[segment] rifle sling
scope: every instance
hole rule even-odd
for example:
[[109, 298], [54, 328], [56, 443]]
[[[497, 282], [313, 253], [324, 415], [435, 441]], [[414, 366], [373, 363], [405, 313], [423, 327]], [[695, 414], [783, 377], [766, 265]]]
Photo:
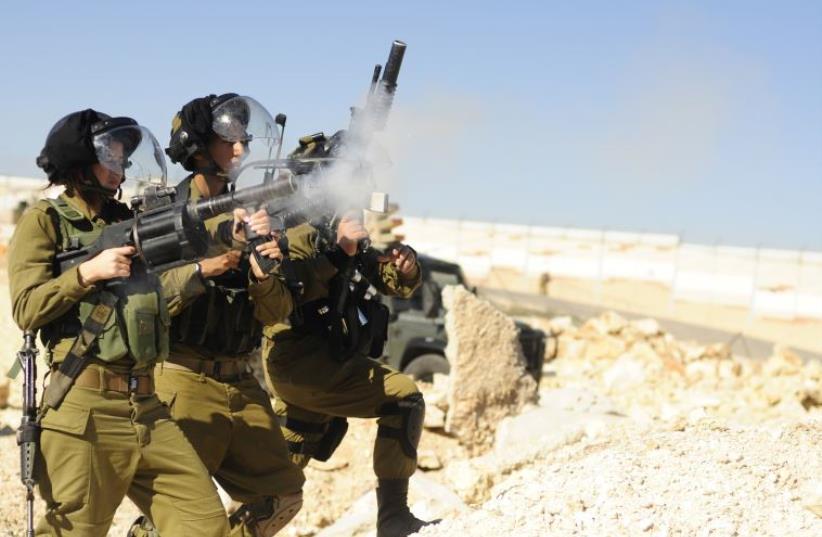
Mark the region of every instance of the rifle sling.
[[106, 291], [101, 291], [99, 301], [94, 307], [83, 325], [80, 333], [74, 342], [70, 350], [56, 371], [52, 375], [49, 383], [44, 392], [43, 403], [46, 408], [58, 408], [69, 391], [75, 380], [87, 364], [86, 355], [95, 341], [99, 336], [113, 313], [117, 300], [115, 295]]
[[11, 368], [7, 371], [6, 376], [11, 379], [15, 379], [21, 370], [22, 368], [22, 363], [18, 358], [13, 364]]

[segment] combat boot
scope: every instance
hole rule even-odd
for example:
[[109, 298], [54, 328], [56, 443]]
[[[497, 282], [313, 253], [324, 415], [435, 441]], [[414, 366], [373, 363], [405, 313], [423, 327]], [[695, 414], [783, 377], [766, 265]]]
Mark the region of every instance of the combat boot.
[[377, 537], [405, 537], [418, 531], [423, 527], [434, 522], [426, 522], [415, 517], [411, 512], [407, 503], [409, 479], [379, 479], [376, 492], [378, 504], [377, 529]]
[[274, 497], [268, 497], [262, 501], [243, 505], [228, 518], [232, 528], [242, 524], [256, 537], [271, 537], [275, 535], [291, 521], [301, 508], [303, 503], [302, 491], [292, 494]]

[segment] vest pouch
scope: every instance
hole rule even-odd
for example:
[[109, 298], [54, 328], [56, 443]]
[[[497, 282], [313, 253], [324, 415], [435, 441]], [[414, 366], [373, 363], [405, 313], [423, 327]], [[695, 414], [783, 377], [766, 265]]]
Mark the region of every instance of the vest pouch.
[[229, 350], [234, 353], [241, 354], [245, 354], [252, 351], [259, 344], [261, 333], [261, 326], [254, 316], [254, 305], [247, 291], [244, 288], [241, 292], [234, 294], [230, 309], [235, 323], [232, 345]]
[[375, 300], [367, 301], [366, 308], [366, 316], [369, 318], [368, 331], [370, 338], [368, 352], [368, 356], [372, 358], [379, 358], [384, 355], [384, 350], [388, 335], [388, 328], [390, 312], [385, 305]]
[[[89, 355], [106, 362], [114, 362], [126, 356], [129, 351], [126, 340], [123, 335], [121, 328], [118, 322], [119, 312], [115, 310], [107, 320], [101, 332], [92, 345]], [[79, 303], [79, 313], [80, 327], [85, 322], [100, 299], [100, 293], [93, 293]]]
[[224, 288], [226, 287], [215, 287], [217, 294], [215, 300], [216, 309], [219, 313], [216, 325], [210, 328], [209, 347], [223, 354], [236, 355], [245, 355], [258, 345], [261, 335], [261, 326], [254, 316], [254, 306], [250, 299], [246, 289]]
[[164, 301], [162, 304], [156, 291], [147, 291], [140, 293], [130, 294], [122, 300], [121, 317], [127, 336], [128, 346], [136, 363], [135, 368], [149, 367], [166, 357], [168, 353], [168, 316]]

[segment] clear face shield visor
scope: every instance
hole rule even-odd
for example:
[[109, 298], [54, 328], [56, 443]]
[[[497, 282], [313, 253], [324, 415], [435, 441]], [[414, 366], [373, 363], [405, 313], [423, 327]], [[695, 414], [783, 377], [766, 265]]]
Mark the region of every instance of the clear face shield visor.
[[148, 185], [162, 187], [166, 185], [166, 167], [164, 155], [157, 140], [147, 128], [137, 125], [125, 125], [111, 128], [93, 136], [92, 141], [99, 164], [103, 166], [112, 172], [123, 176], [123, 182], [128, 181], [130, 185], [140, 192]]
[[238, 96], [227, 100], [216, 107], [212, 112], [213, 117], [212, 130], [223, 141], [234, 144], [243, 143], [243, 155], [233, 160], [231, 169], [227, 170], [230, 180], [236, 183], [238, 189], [263, 183], [265, 170], [254, 165], [255, 162], [275, 159], [280, 140], [280, 133], [274, 118], [258, 101], [246, 96]]

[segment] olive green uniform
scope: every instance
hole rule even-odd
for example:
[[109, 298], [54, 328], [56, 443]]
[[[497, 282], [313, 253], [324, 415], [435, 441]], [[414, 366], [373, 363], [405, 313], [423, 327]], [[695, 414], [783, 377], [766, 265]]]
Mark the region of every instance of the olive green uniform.
[[[84, 357], [87, 363], [60, 405], [42, 409], [42, 431], [36, 478], [48, 509], [38, 525], [37, 535], [107, 535], [115, 510], [126, 494], [169, 535], [227, 535], [228, 525], [221, 502], [204, 466], [153, 391], [152, 367], [166, 356], [168, 319], [155, 281], [152, 288], [157, 300], [142, 302], [141, 310], [128, 312], [129, 291], [118, 297], [116, 310], [109, 316], [102, 331]], [[96, 286], [82, 286], [77, 267], [54, 277], [52, 265], [56, 252], [65, 248], [67, 218], [46, 201], [39, 202], [22, 217], [10, 242], [9, 271], [13, 317], [22, 329], [41, 330], [54, 383], [56, 369], [66, 357], [89, 311], [102, 292]], [[124, 205], [109, 200], [98, 216], [81, 198], [61, 195], [61, 206], [76, 217], [70, 222], [90, 241], [108, 224], [129, 217]], [[137, 326], [128, 332], [124, 326]], [[133, 277], [128, 282], [139, 286]], [[55, 390], [46, 389], [46, 397]]]
[[[408, 418], [404, 411], [408, 404], [421, 413], [422, 397], [412, 379], [371, 358], [360, 348], [344, 359], [336, 352], [323, 332], [300, 326], [280, 323], [264, 327], [263, 356], [266, 360], [267, 380], [278, 398], [275, 409], [279, 415], [294, 461], [303, 466], [310, 460], [319, 451], [327, 451], [329, 441], [335, 448], [344, 432], [340, 423], [344, 417], [378, 418], [379, 431], [374, 450], [374, 469], [378, 478], [407, 478], [416, 470], [416, 441], [402, 442]], [[334, 308], [330, 283], [339, 270], [319, 244], [317, 230], [307, 223], [288, 230], [289, 254], [297, 279], [304, 284], [300, 304]], [[408, 298], [420, 283], [419, 265], [411, 278], [403, 278], [392, 263], [372, 261], [364, 275], [380, 293]]]
[[[194, 265], [183, 266], [162, 274], [163, 285], [173, 322], [171, 350], [167, 361], [156, 368], [157, 393], [170, 406], [173, 417], [195, 449], [208, 470], [232, 498], [243, 503], [255, 503], [273, 496], [282, 496], [299, 492], [304, 482], [303, 472], [289, 458], [287, 447], [267, 394], [252, 375], [248, 362], [251, 351], [259, 346], [261, 323], [274, 323], [286, 317], [293, 307], [291, 297], [279, 279], [272, 277], [257, 283], [246, 264], [238, 286], [236, 277], [227, 291], [221, 289], [218, 278], [208, 282], [198, 274]], [[207, 220], [206, 226], [214, 240], [211, 254], [216, 254], [231, 246], [231, 217], [226, 215]], [[196, 200], [202, 195], [192, 180], [189, 187], [189, 199]], [[233, 346], [239, 353], [225, 353], [219, 349]], [[231, 534], [243, 534], [239, 525]]]

